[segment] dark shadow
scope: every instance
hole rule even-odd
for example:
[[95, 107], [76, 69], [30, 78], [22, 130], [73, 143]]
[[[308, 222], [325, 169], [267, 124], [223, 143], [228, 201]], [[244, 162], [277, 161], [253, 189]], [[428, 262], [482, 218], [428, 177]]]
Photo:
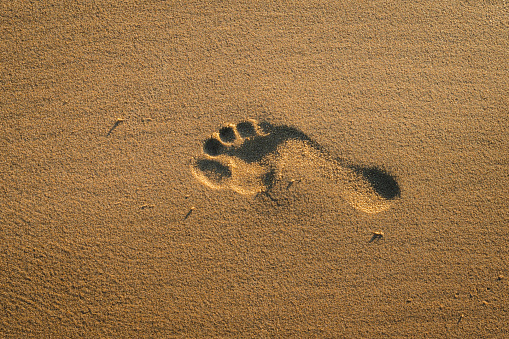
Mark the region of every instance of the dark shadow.
[[194, 210], [194, 208], [191, 208], [184, 218], [185, 221], [190, 215], [191, 215]]
[[252, 136], [256, 134], [254, 125], [250, 122], [241, 122], [236, 125], [237, 130], [239, 134], [242, 138], [244, 138]]
[[196, 164], [197, 168], [208, 176], [213, 176], [212, 180], [213, 179], [219, 179], [232, 176], [232, 172], [229, 168], [214, 160], [204, 159], [200, 159], [202, 160], [198, 160]]
[[218, 140], [213, 138], [210, 138], [204, 142], [203, 148], [205, 153], [212, 156], [216, 156], [222, 153], [223, 149], [225, 148], [223, 144]]
[[227, 127], [223, 127], [219, 132], [219, 136], [222, 141], [226, 143], [230, 143], [234, 141], [236, 137], [235, 138], [235, 133], [232, 127], [228, 126]]
[[108, 132], [106, 136], [107, 137], [109, 137], [114, 130], [121, 124], [122, 124], [124, 120], [122, 119], [117, 119], [113, 125]]
[[371, 238], [368, 242], [371, 243], [375, 241], [377, 241], [383, 238], [383, 233], [378, 232], [374, 232]]
[[356, 167], [356, 169], [371, 185], [376, 192], [378, 194], [382, 197], [389, 200], [399, 197], [401, 192], [398, 184], [394, 177], [383, 170], [376, 167]]
[[263, 183], [266, 188], [267, 186], [267, 190], [270, 190], [273, 186], [276, 180], [276, 174], [275, 170], [271, 169], [271, 170], [263, 175], [262, 180]]
[[[228, 148], [219, 149], [214, 145], [214, 151], [219, 151], [220, 153], [238, 157], [244, 161], [250, 163], [259, 161], [268, 154], [275, 152], [278, 146], [288, 140], [304, 140], [311, 144], [318, 146], [318, 144], [314, 143], [309, 137], [299, 130], [295, 128], [287, 126], [274, 126], [263, 121], [259, 126], [266, 136], [260, 136], [245, 140], [241, 146]], [[243, 126], [243, 128], [239, 134], [251, 134], [252, 132], [248, 126]]]

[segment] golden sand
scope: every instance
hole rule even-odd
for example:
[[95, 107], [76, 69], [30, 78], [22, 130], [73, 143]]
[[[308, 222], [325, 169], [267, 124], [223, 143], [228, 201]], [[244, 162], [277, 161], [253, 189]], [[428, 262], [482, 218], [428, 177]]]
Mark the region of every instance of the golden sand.
[[0, 195], [0, 338], [165, 338], [262, 337], [377, 338], [381, 337], [480, 338], [508, 338], [509, 246], [508, 208], [509, 7], [505, 0], [484, 1], [346, 1], [246, 2], [98, 1], [79, 4], [53, 1], [4, 1], [0, 7]]

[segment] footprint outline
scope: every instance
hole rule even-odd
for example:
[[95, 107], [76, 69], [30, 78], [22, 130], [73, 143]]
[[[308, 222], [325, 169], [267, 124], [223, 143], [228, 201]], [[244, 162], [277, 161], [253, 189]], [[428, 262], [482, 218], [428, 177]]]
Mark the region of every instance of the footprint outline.
[[367, 213], [377, 213], [387, 209], [400, 197], [401, 190], [394, 176], [379, 167], [355, 165], [333, 155], [299, 129], [284, 125], [273, 125], [267, 122], [258, 122], [252, 118], [235, 124], [231, 123], [224, 125], [203, 142], [202, 154], [191, 159], [191, 172], [203, 184], [214, 189], [230, 189], [244, 195], [253, 195], [261, 193], [269, 193], [276, 183], [281, 180], [289, 169], [300, 167], [303, 170], [312, 170], [322, 177], [332, 180], [337, 186], [342, 197], [355, 208]]

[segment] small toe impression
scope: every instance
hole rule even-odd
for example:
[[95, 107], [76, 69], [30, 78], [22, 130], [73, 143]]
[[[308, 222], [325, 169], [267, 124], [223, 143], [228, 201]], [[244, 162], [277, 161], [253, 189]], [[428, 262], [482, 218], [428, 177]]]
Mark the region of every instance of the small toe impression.
[[271, 134], [269, 133], [273, 132], [273, 127], [270, 123], [266, 122], [262, 122], [258, 124], [259, 130], [264, 134]]
[[237, 131], [242, 138], [246, 138], [252, 136], [256, 134], [255, 128], [253, 124], [253, 123], [246, 121], [247, 122], [242, 122], [237, 124], [236, 127]]
[[218, 140], [213, 138], [210, 138], [204, 142], [203, 149], [205, 153], [211, 156], [216, 156], [222, 153], [223, 150], [225, 146]]
[[219, 136], [221, 140], [222, 141], [226, 143], [230, 143], [234, 141], [235, 141], [236, 136], [233, 128], [229, 126], [227, 126], [222, 128], [221, 128], [219, 132]]

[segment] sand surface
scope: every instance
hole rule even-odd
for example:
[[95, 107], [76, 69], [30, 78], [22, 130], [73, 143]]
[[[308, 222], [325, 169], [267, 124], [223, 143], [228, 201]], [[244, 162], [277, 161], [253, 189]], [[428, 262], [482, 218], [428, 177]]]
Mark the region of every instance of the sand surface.
[[[298, 1], [282, 4], [266, 1], [225, 2], [155, 1], [86, 1], [76, 6], [57, 1], [3, 1], [0, 8], [0, 338], [98, 337], [105, 338], [277, 337], [372, 338], [384, 337], [481, 338], [509, 338], [509, 71], [509, 4], [504, 0], [454, 1]], [[356, 169], [382, 169], [396, 183], [399, 194], [383, 198]], [[236, 124], [250, 120], [275, 126], [270, 138], [259, 135], [240, 137]], [[284, 139], [277, 126], [285, 126], [300, 138]]]

